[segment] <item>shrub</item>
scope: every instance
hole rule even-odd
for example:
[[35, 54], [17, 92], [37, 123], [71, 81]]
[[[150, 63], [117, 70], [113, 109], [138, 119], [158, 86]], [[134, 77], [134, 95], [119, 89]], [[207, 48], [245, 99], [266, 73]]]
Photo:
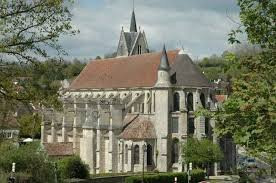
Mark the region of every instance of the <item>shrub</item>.
[[54, 169], [53, 165], [47, 158], [43, 152], [39, 151], [39, 143], [34, 143], [28, 144], [18, 147], [10, 143], [4, 142], [0, 144], [0, 171], [8, 173], [12, 172], [11, 171], [13, 161], [16, 163], [16, 171], [19, 177], [25, 177], [27, 176], [30, 181], [37, 183], [54, 182]]
[[[180, 173], [161, 173], [157, 175], [145, 175], [144, 178], [144, 182], [147, 183], [165, 183], [174, 182], [175, 177], [177, 177], [177, 182], [183, 183], [187, 183], [187, 178], [188, 180], [187, 173], [182, 172]], [[191, 176], [192, 177], [190, 183], [197, 183], [203, 180], [204, 180], [204, 171], [202, 170], [196, 169], [192, 171]], [[140, 176], [130, 176], [132, 177], [127, 177], [125, 180], [126, 183], [141, 183], [142, 179], [142, 177]]]
[[79, 179], [88, 178], [89, 176], [89, 166], [84, 163], [80, 158], [79, 156], [71, 156], [73, 157], [69, 157], [59, 160], [58, 163], [58, 170], [60, 177], [64, 179], [71, 178], [81, 178]]

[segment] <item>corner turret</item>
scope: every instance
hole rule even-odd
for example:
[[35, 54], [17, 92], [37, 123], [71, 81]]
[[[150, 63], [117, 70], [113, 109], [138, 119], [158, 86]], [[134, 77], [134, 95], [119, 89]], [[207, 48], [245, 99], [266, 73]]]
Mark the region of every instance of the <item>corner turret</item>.
[[171, 86], [170, 77], [169, 70], [170, 72], [170, 67], [168, 58], [166, 50], [165, 45], [164, 45], [161, 57], [160, 62], [158, 69], [158, 72], [157, 81], [155, 85], [157, 87], [169, 87]]

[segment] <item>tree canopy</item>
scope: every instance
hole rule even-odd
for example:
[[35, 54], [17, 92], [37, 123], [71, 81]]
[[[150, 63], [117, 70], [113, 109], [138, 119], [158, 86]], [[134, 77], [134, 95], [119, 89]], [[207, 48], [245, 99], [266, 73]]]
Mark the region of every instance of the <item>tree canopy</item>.
[[232, 43], [240, 43], [236, 36], [243, 31], [247, 34], [249, 43], [260, 46], [262, 49], [255, 55], [246, 55], [239, 57], [233, 54], [228, 55], [228, 62], [231, 62], [230, 69], [234, 67], [239, 69], [241, 72], [238, 77], [232, 78], [232, 92], [228, 99], [223, 105], [222, 109], [214, 115], [217, 120], [216, 131], [220, 136], [227, 135], [231, 135], [234, 139], [236, 143], [245, 146], [249, 152], [258, 155], [264, 154], [272, 159], [276, 157], [276, 72], [275, 62], [276, 58], [275, 31], [276, 2], [268, 0], [238, 0], [238, 4], [240, 8], [240, 17], [242, 25], [237, 30], [233, 30], [229, 35], [229, 41]]
[[219, 146], [211, 141], [207, 139], [197, 140], [199, 139], [190, 138], [186, 141], [188, 142], [182, 146], [183, 157], [182, 157], [184, 161], [188, 163], [191, 162], [199, 166], [202, 165], [209, 163], [213, 163], [218, 162], [223, 159], [223, 155], [221, 151]]
[[16, 0], [2, 0], [0, 6], [0, 84], [0, 100], [6, 103], [11, 103], [16, 104], [17, 102], [34, 103], [45, 103], [50, 104], [55, 101], [57, 88], [54, 86], [49, 86], [50, 82], [38, 83], [36, 82], [37, 76], [45, 71], [45, 64], [38, 61], [49, 59], [49, 51], [56, 51], [57, 58], [65, 54], [63, 48], [57, 43], [61, 35], [73, 35], [77, 33], [77, 31], [72, 29], [71, 22], [71, 18], [72, 16], [69, 11], [72, 1], [68, 0], [32, 0], [28, 1], [22, 0], [14, 1]]

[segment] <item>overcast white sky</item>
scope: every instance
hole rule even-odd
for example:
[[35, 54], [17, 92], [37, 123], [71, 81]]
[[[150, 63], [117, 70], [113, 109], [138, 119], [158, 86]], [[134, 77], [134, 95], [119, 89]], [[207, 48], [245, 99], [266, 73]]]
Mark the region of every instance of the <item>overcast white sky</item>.
[[[228, 16], [239, 22], [238, 14], [239, 10], [236, 4], [236, 0], [135, 0], [135, 9], [137, 26], [141, 26], [141, 29], [145, 31], [150, 49], [160, 51], [164, 42], [168, 49], [174, 49], [182, 47], [189, 53], [192, 58], [200, 58], [214, 54], [220, 55], [223, 51], [229, 48], [227, 35], [231, 29], [238, 26], [228, 18]], [[132, 0], [76, 0], [72, 11], [73, 15], [73, 25], [81, 31], [78, 35], [71, 37], [64, 37], [60, 40], [62, 45], [68, 53], [70, 58], [92, 58], [116, 51], [122, 25], [125, 31], [129, 29], [130, 20], [132, 9]]]

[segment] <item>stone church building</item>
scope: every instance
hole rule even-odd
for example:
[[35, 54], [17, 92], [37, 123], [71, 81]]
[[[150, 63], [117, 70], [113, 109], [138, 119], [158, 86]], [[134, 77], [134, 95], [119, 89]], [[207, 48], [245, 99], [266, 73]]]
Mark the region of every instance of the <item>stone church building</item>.
[[[129, 33], [122, 28], [118, 45], [116, 58], [93, 60], [86, 66], [77, 78], [73, 81], [68, 89], [64, 90], [61, 99], [63, 103], [63, 112], [58, 112], [48, 109], [44, 110], [43, 121], [41, 127], [41, 143], [54, 144], [64, 144], [71, 145], [74, 153], [78, 155], [89, 165], [91, 173], [127, 172], [141, 172], [144, 164], [145, 171], [151, 171], [155, 169], [161, 172], [173, 171], [177, 172], [187, 170], [181, 158], [181, 145], [190, 137], [211, 139], [214, 143], [218, 143], [212, 131], [215, 124], [214, 120], [203, 117], [196, 117], [195, 112], [200, 106], [212, 110], [217, 110], [212, 86], [196, 66], [188, 55], [182, 50], [166, 50], [165, 45], [161, 52], [149, 53], [145, 32], [137, 29], [134, 10], [133, 10]], [[215, 173], [218, 167], [215, 163], [213, 167]]]

